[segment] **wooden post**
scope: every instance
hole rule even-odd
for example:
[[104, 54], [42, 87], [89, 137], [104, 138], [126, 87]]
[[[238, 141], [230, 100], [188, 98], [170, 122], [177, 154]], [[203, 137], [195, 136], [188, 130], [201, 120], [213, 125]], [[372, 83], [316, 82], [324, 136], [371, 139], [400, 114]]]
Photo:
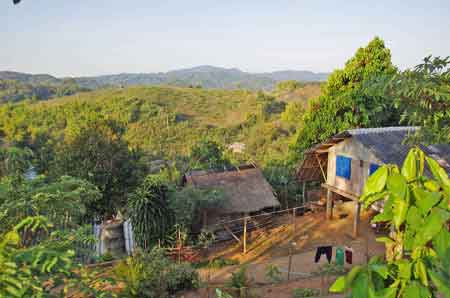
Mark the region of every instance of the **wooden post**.
[[327, 220], [331, 220], [333, 216], [332, 195], [332, 193], [330, 189], [327, 189], [326, 207], [326, 216]]
[[302, 185], [302, 204], [303, 206], [306, 202], [306, 196], [305, 198], [306, 190], [306, 182], [304, 181]]
[[288, 274], [287, 278], [289, 282], [290, 279], [290, 275], [292, 264], [292, 243], [290, 243], [289, 248], [289, 257], [288, 270]]
[[247, 252], [247, 213], [244, 218], [244, 222], [243, 239], [243, 253], [246, 254]]
[[293, 208], [292, 217], [293, 233], [292, 232], [293, 237], [295, 236], [296, 228], [296, 208]]
[[358, 237], [359, 232], [360, 218], [360, 211], [361, 205], [359, 201], [355, 201], [355, 208], [354, 217], [353, 232], [353, 236], [354, 238]]
[[178, 247], [179, 245], [178, 250], [178, 263], [181, 264], [181, 253], [182, 248], [181, 237], [181, 232], [179, 227], [178, 230]]

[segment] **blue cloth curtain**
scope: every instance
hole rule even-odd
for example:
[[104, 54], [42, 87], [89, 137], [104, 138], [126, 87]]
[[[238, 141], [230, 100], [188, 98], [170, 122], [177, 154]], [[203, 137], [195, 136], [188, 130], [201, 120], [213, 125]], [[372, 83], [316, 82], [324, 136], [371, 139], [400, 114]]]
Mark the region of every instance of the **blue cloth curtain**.
[[338, 155], [337, 157], [336, 155], [336, 176], [342, 177], [350, 180], [351, 178], [351, 158], [343, 156]]

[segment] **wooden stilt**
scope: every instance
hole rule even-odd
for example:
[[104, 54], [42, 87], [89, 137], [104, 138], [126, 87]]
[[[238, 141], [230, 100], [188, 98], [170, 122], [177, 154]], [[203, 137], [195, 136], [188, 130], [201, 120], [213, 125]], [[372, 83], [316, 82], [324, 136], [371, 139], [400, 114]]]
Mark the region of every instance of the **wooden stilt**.
[[306, 190], [306, 182], [303, 182], [302, 187], [302, 204], [303, 206], [306, 202], [306, 196], [305, 198]]
[[246, 254], [247, 252], [247, 220], [248, 222], [247, 213], [244, 219], [244, 223], [243, 238], [243, 253]]
[[359, 201], [355, 201], [355, 208], [354, 217], [353, 232], [353, 236], [354, 238], [358, 237], [359, 232], [360, 218], [360, 211], [361, 205]]
[[332, 194], [331, 190], [327, 189], [326, 206], [326, 216], [327, 220], [331, 220], [333, 216], [332, 195]]

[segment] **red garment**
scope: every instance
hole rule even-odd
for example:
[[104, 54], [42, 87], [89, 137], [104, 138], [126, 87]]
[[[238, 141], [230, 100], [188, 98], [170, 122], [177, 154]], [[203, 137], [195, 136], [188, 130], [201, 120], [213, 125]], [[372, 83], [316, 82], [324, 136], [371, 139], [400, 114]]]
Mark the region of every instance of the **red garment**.
[[347, 248], [345, 250], [345, 259], [348, 264], [352, 264], [352, 250]]

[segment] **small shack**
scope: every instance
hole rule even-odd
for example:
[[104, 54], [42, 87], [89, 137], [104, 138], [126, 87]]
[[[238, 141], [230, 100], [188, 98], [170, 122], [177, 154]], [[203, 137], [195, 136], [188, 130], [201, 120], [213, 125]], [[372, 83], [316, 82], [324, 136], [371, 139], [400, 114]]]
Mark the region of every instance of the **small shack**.
[[203, 210], [202, 227], [216, 225], [222, 222], [265, 211], [272, 211], [281, 205], [275, 196], [271, 186], [264, 177], [260, 169], [253, 165], [245, 165], [236, 168], [225, 170], [211, 170], [191, 171], [184, 176], [184, 184], [203, 189], [210, 189], [215, 188], [222, 189], [226, 198], [226, 203], [219, 208], [213, 209]]
[[[404, 142], [408, 135], [416, 131], [419, 127], [384, 127], [382, 128], [370, 128], [346, 130], [317, 145], [306, 152], [305, 159], [298, 169], [297, 174], [299, 182], [316, 181], [322, 181], [322, 187], [326, 189], [327, 195], [327, 219], [331, 219], [333, 214], [333, 200], [337, 198], [345, 200], [350, 200], [355, 203], [354, 212], [354, 221], [353, 234], [355, 238], [358, 234], [359, 216], [361, 206], [358, 199], [362, 193], [364, 185], [369, 176], [382, 164], [395, 164], [401, 166], [411, 146]], [[434, 145], [424, 146], [419, 147], [428, 155], [435, 159], [449, 174], [450, 170], [450, 145]]]

